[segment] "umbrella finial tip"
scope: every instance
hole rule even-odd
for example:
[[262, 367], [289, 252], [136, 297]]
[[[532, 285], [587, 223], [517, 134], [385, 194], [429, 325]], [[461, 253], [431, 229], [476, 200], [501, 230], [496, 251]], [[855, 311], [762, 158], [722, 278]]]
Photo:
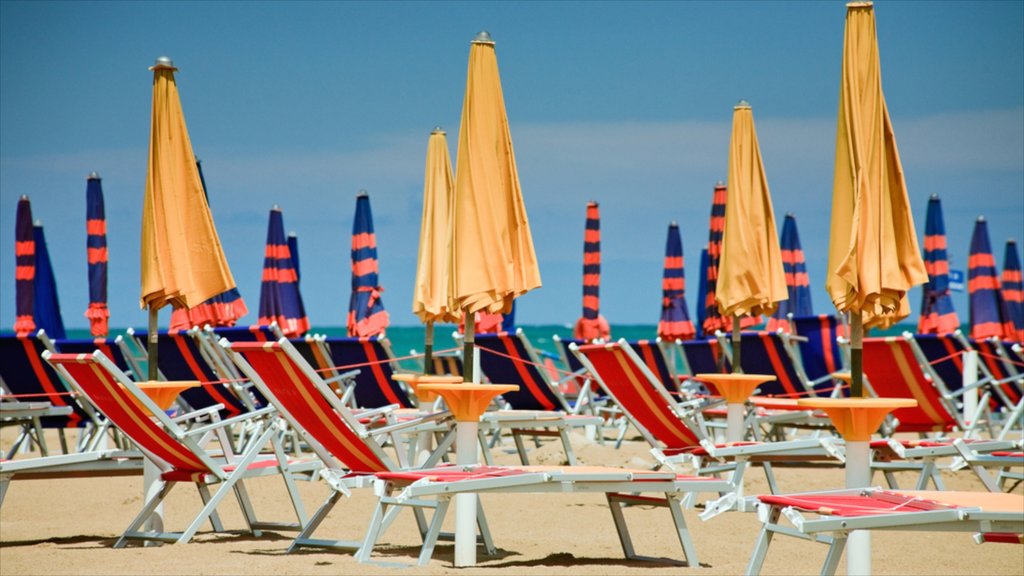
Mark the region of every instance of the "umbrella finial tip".
[[977, 222], [985, 222], [986, 220], [985, 216], [983, 215], [979, 215], [977, 218]]
[[357, 194], [357, 197], [363, 197], [368, 196], [368, 193], [366, 189], [360, 189]]
[[717, 180], [719, 181], [716, 181], [715, 187], [725, 187], [725, 182], [721, 180]]
[[670, 220], [670, 226], [677, 227], [678, 227], [678, 223], [676, 220], [672, 220], [671, 222]]
[[297, 236], [296, 232], [292, 231], [291, 230], [288, 234], [288, 237], [291, 238], [296, 238]]
[[935, 193], [934, 193], [930, 195], [930, 199], [933, 200], [937, 200], [939, 199], [939, 195]]
[[101, 179], [99, 174], [95, 171], [93, 171], [88, 174], [87, 179], [88, 180], [97, 180]]
[[481, 43], [494, 44], [494, 41], [491, 36], [489, 32], [485, 30], [481, 30], [474, 38], [472, 42], [475, 43]]
[[24, 194], [22, 194], [19, 200], [22, 201], [28, 201], [29, 199], [28, 195]]
[[273, 211], [281, 211], [281, 210], [278, 204], [274, 204], [271, 209]]
[[434, 134], [444, 134], [446, 133], [442, 126], [438, 125], [436, 125], [433, 129], [431, 133]]
[[786, 218], [791, 218], [795, 219], [795, 216], [793, 212], [786, 212], [785, 215]]
[[734, 109], [752, 108], [751, 107], [751, 105], [744, 99], [740, 99], [735, 106]]
[[33, 222], [33, 226], [36, 227], [42, 227], [43, 225], [42, 220], [40, 219], [35, 219]]

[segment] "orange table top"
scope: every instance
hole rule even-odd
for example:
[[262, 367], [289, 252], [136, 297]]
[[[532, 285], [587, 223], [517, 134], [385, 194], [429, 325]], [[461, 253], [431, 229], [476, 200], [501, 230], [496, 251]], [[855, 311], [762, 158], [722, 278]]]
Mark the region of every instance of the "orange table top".
[[454, 384], [463, 382], [463, 377], [459, 376], [443, 375], [430, 375], [414, 373], [396, 373], [391, 376], [394, 380], [407, 383], [413, 390], [421, 402], [433, 402], [437, 397], [437, 393], [419, 389], [419, 385], [427, 383], [443, 383]]
[[493, 398], [503, 393], [520, 390], [518, 385], [487, 384], [478, 384], [458, 382], [454, 383], [423, 383], [419, 385], [419, 389], [429, 392], [435, 392], [443, 396], [449, 408], [455, 416], [457, 421], [464, 422], [477, 422]]
[[803, 398], [796, 401], [798, 406], [823, 410], [828, 414], [838, 432], [848, 441], [868, 441], [881, 424], [888, 413], [896, 409], [917, 406], [916, 400], [908, 398]]
[[169, 409], [174, 403], [178, 395], [183, 391], [200, 385], [200, 381], [144, 381], [135, 383], [139, 388], [163, 410]]
[[725, 399], [729, 404], [744, 403], [758, 386], [763, 383], [776, 380], [776, 375], [742, 374], [700, 373], [695, 375], [696, 380], [710, 382]]

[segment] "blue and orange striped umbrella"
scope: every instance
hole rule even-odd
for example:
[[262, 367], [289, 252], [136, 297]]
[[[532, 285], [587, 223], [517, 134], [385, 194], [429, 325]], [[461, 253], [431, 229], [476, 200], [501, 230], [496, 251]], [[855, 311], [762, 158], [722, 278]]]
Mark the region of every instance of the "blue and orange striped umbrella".
[[766, 330], [775, 331], [781, 329], [787, 332], [792, 332], [792, 327], [788, 319], [790, 314], [795, 317], [812, 316], [813, 312], [809, 282], [805, 259], [800, 240], [794, 214], [788, 213], [785, 217], [780, 243], [781, 252], [788, 293], [788, 300], [779, 302], [777, 310], [768, 320]]
[[574, 338], [590, 341], [596, 339], [610, 339], [610, 328], [606, 319], [600, 315], [600, 300], [599, 296], [600, 286], [601, 261], [600, 234], [600, 215], [598, 202], [591, 201], [587, 203], [586, 216], [583, 264], [583, 301], [582, 316], [577, 321], [574, 327]]
[[[696, 322], [695, 329], [697, 338], [702, 338], [705, 336], [704, 327], [707, 316], [707, 311], [714, 305], [714, 291], [708, 289], [708, 274], [710, 266], [709, 250], [705, 247], [701, 251], [699, 269], [699, 276], [697, 292], [698, 295], [696, 309]], [[710, 298], [710, 307], [708, 302]]]
[[258, 324], [266, 327], [275, 321], [286, 337], [299, 337], [309, 330], [309, 323], [298, 287], [298, 277], [289, 245], [285, 237], [282, 212], [276, 205], [270, 212], [261, 287]]
[[36, 331], [34, 316], [34, 287], [36, 275], [36, 250], [32, 220], [31, 205], [28, 197], [23, 195], [19, 200], [16, 213], [15, 236], [15, 277], [16, 317], [13, 329], [18, 335], [26, 335]]
[[[707, 247], [708, 259], [706, 282], [705, 288], [704, 317], [701, 323], [703, 334], [709, 336], [713, 336], [716, 330], [728, 332], [732, 327], [732, 319], [724, 317], [719, 312], [716, 296], [719, 266], [721, 258], [722, 242], [725, 223], [727, 196], [727, 186], [719, 180], [715, 186], [713, 193], [713, 200], [709, 226], [709, 239]], [[749, 327], [759, 323], [759, 319], [752, 316], [743, 316], [741, 320], [741, 327]]]
[[1004, 302], [1004, 338], [1019, 342], [1024, 342], [1024, 283], [1022, 283], [1022, 273], [1020, 260], [1015, 240], [1009, 239], [1006, 244], [1001, 278], [1002, 290], [1002, 295]]
[[295, 272], [297, 284], [301, 279], [300, 262], [298, 250], [298, 242], [297, 235], [293, 232], [289, 232], [287, 239], [287, 243], [292, 261], [293, 268]]
[[929, 200], [926, 216], [924, 248], [924, 261], [929, 280], [923, 287], [921, 311], [917, 332], [924, 334], [941, 334], [950, 333], [959, 328], [959, 319], [954, 309], [949, 288], [949, 268], [946, 236], [940, 198], [936, 195], [932, 195]]
[[87, 219], [87, 247], [89, 290], [89, 305], [84, 315], [89, 321], [91, 334], [98, 338], [105, 338], [109, 331], [109, 311], [107, 303], [108, 263], [105, 210], [101, 179], [96, 172], [92, 172], [87, 179], [86, 215]]
[[659, 337], [668, 340], [688, 340], [694, 338], [695, 332], [693, 324], [690, 320], [685, 299], [685, 269], [683, 249], [679, 228], [675, 221], [669, 224], [666, 246], [662, 287], [663, 291], [661, 314], [657, 332]]
[[[194, 326], [230, 327], [236, 324], [237, 320], [248, 313], [248, 309], [237, 288], [233, 287], [226, 291], [216, 295], [191, 308], [175, 308], [172, 313], [170, 323], [170, 330], [188, 329]], [[208, 191], [202, 169], [201, 162], [197, 157], [196, 165], [203, 192], [208, 202]]]
[[33, 227], [33, 232], [36, 254], [33, 313], [37, 329], [44, 329], [50, 337], [58, 339], [66, 339], [66, 333], [61, 315], [54, 271], [50, 260], [42, 224], [37, 220]]
[[978, 339], [997, 337], [1002, 338], [1004, 329], [1002, 315], [1003, 307], [1001, 289], [989, 238], [987, 223], [984, 217], [979, 217], [975, 225], [970, 246], [968, 274], [968, 285], [970, 312], [971, 338]]
[[379, 294], [384, 290], [379, 286], [377, 248], [369, 196], [364, 190], [357, 195], [351, 245], [352, 287], [347, 323], [348, 337], [368, 337], [382, 334], [389, 324], [389, 316], [385, 309]]

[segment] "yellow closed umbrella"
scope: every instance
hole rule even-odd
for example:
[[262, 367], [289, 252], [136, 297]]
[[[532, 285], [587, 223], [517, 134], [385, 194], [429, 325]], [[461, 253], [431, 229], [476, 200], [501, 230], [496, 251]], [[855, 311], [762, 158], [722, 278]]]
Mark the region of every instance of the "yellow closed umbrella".
[[[481, 32], [471, 43], [466, 89], [459, 136], [452, 221], [450, 309], [462, 309], [468, 321], [476, 311], [508, 314], [515, 298], [542, 285], [518, 177], [499, 76], [494, 43], [486, 32]], [[466, 321], [466, 355], [464, 361], [467, 382], [472, 379], [473, 322]]]
[[449, 287], [449, 258], [451, 250], [451, 230], [450, 226], [454, 180], [445, 132], [439, 126], [433, 130], [428, 141], [425, 171], [422, 220], [412, 310], [426, 326], [424, 367], [426, 375], [432, 373], [433, 328], [435, 322], [457, 323], [462, 316], [457, 308], [450, 308]]
[[169, 303], [181, 307], [191, 307], [236, 286], [226, 260], [210, 213], [187, 130], [174, 75], [176, 69], [170, 59], [161, 56], [150, 70], [154, 71], [150, 143], [143, 213], [141, 253], [141, 306], [149, 309], [149, 374], [151, 381], [156, 379], [156, 360], [157, 310]]
[[732, 132], [730, 142], [725, 222], [716, 290], [716, 299], [721, 315], [733, 318], [733, 372], [740, 372], [740, 317], [748, 315], [757, 316], [774, 313], [778, 302], [788, 299], [788, 294], [771, 199], [757, 138], [751, 106], [742, 100], [734, 108]]
[[833, 199], [826, 289], [838, 310], [850, 313], [851, 333], [851, 394], [862, 395], [861, 341], [864, 327], [888, 326], [909, 314], [910, 308], [905, 296], [911, 287], [926, 282], [928, 278], [919, 248], [893, 129], [883, 94], [873, 6], [871, 2], [856, 2], [847, 4], [837, 135]]

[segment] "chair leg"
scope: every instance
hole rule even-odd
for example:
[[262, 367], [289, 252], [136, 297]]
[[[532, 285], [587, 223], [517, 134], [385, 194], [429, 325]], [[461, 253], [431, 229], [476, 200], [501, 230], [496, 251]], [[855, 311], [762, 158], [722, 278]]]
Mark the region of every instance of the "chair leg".
[[529, 465], [529, 460], [527, 451], [519, 430], [513, 430], [512, 434], [517, 451], [522, 465]]
[[614, 499], [612, 494], [608, 493], [606, 496], [620, 542], [625, 556], [631, 559], [635, 558], [635, 552], [632, 541], [627, 528], [623, 512], [624, 503]]
[[497, 553], [489, 529], [481, 499], [479, 495], [477, 495], [477, 521], [478, 529], [480, 533], [481, 539], [485, 547], [486, 554], [489, 556], [495, 556]]
[[[209, 491], [208, 486], [202, 483], [196, 483], [196, 486], [204, 506], [210, 501], [211, 495]], [[212, 530], [215, 532], [224, 532], [223, 526], [216, 511], [213, 511], [210, 515], [210, 519]]]
[[559, 428], [559, 433], [567, 459], [568, 465], [572, 466], [576, 464], [576, 460], [574, 452], [568, 436], [567, 429], [564, 427]]
[[333, 490], [329, 496], [308, 521], [303, 529], [287, 549], [285, 554], [293, 552], [303, 545], [305, 541], [309, 540], [312, 535], [333, 508], [344, 494], [338, 491]]
[[162, 484], [153, 498], [150, 499], [121, 536], [114, 544], [113, 548], [122, 548], [126, 546], [128, 539], [133, 538], [139, 538], [146, 540], [149, 534], [137, 532], [140, 527], [145, 523], [156, 509], [163, 501], [176, 484], [160, 481]]
[[369, 561], [374, 546], [379, 538], [383, 528], [383, 521], [386, 514], [388, 505], [385, 502], [385, 498], [381, 498], [378, 502], [373, 513], [362, 544], [355, 554], [355, 558], [357, 562], [362, 563]]
[[10, 482], [13, 476], [9, 474], [0, 475], [0, 507], [2, 507], [3, 501], [10, 484]]
[[666, 494], [666, 503], [670, 510], [675, 526], [677, 535], [684, 553], [686, 564], [690, 567], [699, 567], [699, 562], [696, 550], [689, 532], [682, 510], [680, 497], [676, 494]]
[[424, 541], [418, 561], [418, 566], [424, 566], [428, 564], [433, 553], [441, 528], [444, 519], [451, 501], [449, 497], [443, 497], [438, 499], [434, 514], [432, 519], [430, 528]]
[[842, 535], [838, 534], [834, 536], [821, 571], [821, 576], [834, 576], [837, 570], [841, 558], [847, 542], [847, 535]]
[[775, 525], [779, 519], [781, 511], [778, 507], [773, 506], [770, 511], [768, 520], [763, 526], [761, 530], [752, 553], [751, 558], [745, 573], [748, 576], [755, 576], [760, 574], [769, 547], [774, 534], [770, 527]]
[[[255, 528], [259, 523], [254, 510], [243, 481], [239, 480], [233, 488], [237, 500], [241, 510], [249, 532], [255, 537], [259, 537], [263, 534], [259, 529]], [[211, 518], [216, 514], [216, 510], [211, 513]]]

